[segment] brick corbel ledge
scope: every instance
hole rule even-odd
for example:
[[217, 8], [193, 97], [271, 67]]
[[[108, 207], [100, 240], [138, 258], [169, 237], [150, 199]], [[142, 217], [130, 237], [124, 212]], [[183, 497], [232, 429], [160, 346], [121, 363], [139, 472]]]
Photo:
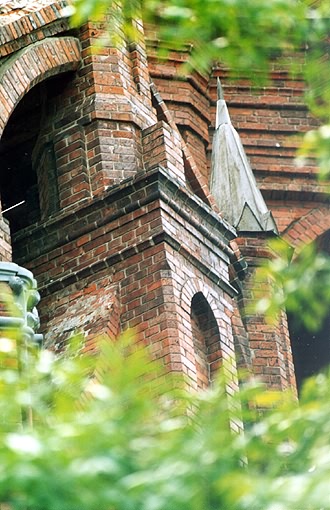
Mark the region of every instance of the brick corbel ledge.
[[7, 60], [0, 69], [0, 139], [7, 123], [14, 109], [25, 94], [33, 87], [40, 82], [50, 77], [64, 72], [76, 70], [81, 63], [80, 46], [78, 39], [71, 37], [59, 37], [45, 39], [19, 51], [12, 57]]
[[[29, 237], [29, 259], [34, 260], [46, 253], [61, 247], [68, 243], [110, 224], [154, 202], [159, 211], [165, 206], [178, 215], [184, 223], [188, 224], [198, 231], [199, 235], [223, 252], [221, 256], [227, 263], [234, 257], [228, 242], [237, 236], [235, 230], [221, 218], [208, 206], [171, 176], [166, 168], [158, 166], [145, 173], [140, 173], [109, 190], [106, 194], [83, 207], [73, 215], [70, 214], [70, 222], [65, 222], [65, 216], [54, 218], [47, 224], [37, 225], [16, 233], [15, 240], [19, 252], [21, 247], [25, 246]], [[44, 297], [103, 270], [112, 268], [118, 263], [163, 242], [180, 254], [210, 280], [232, 297], [238, 293], [229, 282], [225, 281], [219, 271], [211, 266], [194, 253], [189, 251], [184, 243], [175, 238], [162, 223], [160, 231], [132, 246], [126, 247], [119, 251], [109, 252], [105, 258], [94, 259], [87, 267], [77, 267], [74, 274], [72, 270], [53, 281], [49, 281], [41, 284], [40, 291]], [[24, 257], [19, 263], [26, 264]], [[88, 220], [84, 226], [83, 218]], [[123, 225], [122, 221], [117, 224]]]

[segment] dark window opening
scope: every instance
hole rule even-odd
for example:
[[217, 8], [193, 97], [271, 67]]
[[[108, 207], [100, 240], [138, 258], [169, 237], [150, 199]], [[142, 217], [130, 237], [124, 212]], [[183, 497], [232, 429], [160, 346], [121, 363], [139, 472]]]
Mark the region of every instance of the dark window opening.
[[39, 219], [40, 213], [37, 180], [37, 176], [32, 166], [32, 153], [40, 128], [40, 116], [41, 100], [40, 87], [35, 87], [23, 98], [13, 113], [5, 129], [0, 142], [0, 159], [1, 163], [0, 182], [2, 208], [5, 217], [9, 220], [12, 233]]
[[15, 109], [10, 118], [0, 141], [0, 187], [3, 216], [9, 221], [12, 234], [40, 220], [44, 220], [59, 209], [59, 199], [56, 160], [54, 149], [54, 122], [63, 109], [63, 96], [65, 89], [71, 87], [75, 73], [67, 72], [48, 79], [35, 86], [24, 96]]
[[[288, 320], [291, 342], [293, 358], [295, 369], [298, 392], [299, 393], [305, 379], [316, 374], [330, 366], [330, 309], [328, 314], [317, 331], [310, 331], [295, 317], [288, 314]], [[316, 242], [317, 249], [325, 254], [330, 255], [330, 231], [325, 232]]]
[[289, 329], [290, 333], [293, 358], [295, 369], [298, 392], [299, 393], [305, 379], [318, 373], [330, 365], [330, 315], [328, 315], [319, 330], [315, 332], [309, 330], [297, 321], [294, 317], [288, 316]]
[[221, 362], [221, 353], [220, 338], [218, 326], [212, 310], [202, 293], [198, 293], [192, 298], [191, 311], [191, 320], [192, 332], [195, 354], [195, 361], [197, 376], [197, 385], [199, 389], [204, 389], [208, 387], [214, 378], [215, 373]]

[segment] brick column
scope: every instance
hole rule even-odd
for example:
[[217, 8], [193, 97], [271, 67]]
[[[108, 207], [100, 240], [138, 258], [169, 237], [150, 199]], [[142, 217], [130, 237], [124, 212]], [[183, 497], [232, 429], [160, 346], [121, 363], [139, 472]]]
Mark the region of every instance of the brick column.
[[143, 131], [143, 146], [144, 164], [146, 171], [157, 166], [162, 166], [168, 169], [171, 175], [185, 183], [185, 175], [184, 168], [183, 153], [181, 145], [181, 141], [177, 132], [170, 127], [166, 122], [160, 121]]
[[257, 300], [270, 293], [273, 283], [270, 279], [264, 283], [262, 287], [255, 280], [256, 269], [267, 259], [271, 258], [273, 254], [268, 245], [269, 240], [274, 234], [257, 232], [244, 235], [237, 240], [242, 254], [246, 259], [248, 264], [248, 274], [243, 286], [241, 297], [239, 303], [249, 340], [249, 345], [251, 350], [252, 370], [255, 375], [260, 377], [262, 381], [266, 383], [269, 388], [279, 390], [291, 388], [296, 392], [296, 385], [286, 313], [283, 311], [275, 324], [268, 324], [264, 317], [253, 313], [253, 306]]

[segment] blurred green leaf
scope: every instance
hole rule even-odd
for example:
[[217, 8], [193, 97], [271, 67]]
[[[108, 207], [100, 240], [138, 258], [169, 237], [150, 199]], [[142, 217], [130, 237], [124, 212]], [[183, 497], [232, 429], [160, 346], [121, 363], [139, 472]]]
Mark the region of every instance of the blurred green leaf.
[[264, 314], [270, 323], [275, 320], [283, 309], [291, 313], [310, 330], [315, 331], [321, 326], [323, 320], [329, 312], [330, 306], [330, 257], [324, 253], [317, 252], [313, 243], [302, 247], [297, 257], [291, 260], [292, 248], [282, 240], [278, 239], [269, 244], [275, 254], [274, 258], [267, 260], [263, 266], [257, 270], [256, 285], [263, 285], [263, 283], [271, 281], [271, 291], [256, 303], [256, 312]]
[[[98, 354], [72, 356], [72, 346], [59, 357], [34, 347], [19, 345], [17, 357], [24, 347], [26, 364], [21, 367], [2, 365], [0, 369], [0, 404], [7, 414], [0, 424], [0, 501], [12, 510], [95, 509], [106, 508], [119, 510], [136, 509], [150, 510], [236, 508], [240, 510], [251, 508], [328, 508], [328, 496], [330, 417], [330, 377], [324, 374], [306, 382], [300, 405], [288, 394], [267, 392], [263, 386], [252, 381], [243, 384], [240, 393], [227, 395], [225, 371], [212, 387], [200, 394], [193, 394], [168, 378], [157, 364], [151, 360], [146, 349], [138, 347], [131, 334], [114, 342], [102, 341]], [[16, 410], [25, 403], [22, 393], [31, 395], [28, 401], [33, 420], [26, 423]], [[230, 423], [242, 423], [243, 418], [245, 431], [233, 432]], [[4, 349], [3, 355], [13, 359], [13, 350]]]
[[307, 158], [315, 158], [318, 164], [319, 170], [319, 176], [321, 180], [329, 180], [330, 176], [330, 124], [326, 124], [315, 130], [309, 131], [305, 136], [301, 147], [299, 151], [297, 160], [298, 166], [303, 166], [305, 163]]

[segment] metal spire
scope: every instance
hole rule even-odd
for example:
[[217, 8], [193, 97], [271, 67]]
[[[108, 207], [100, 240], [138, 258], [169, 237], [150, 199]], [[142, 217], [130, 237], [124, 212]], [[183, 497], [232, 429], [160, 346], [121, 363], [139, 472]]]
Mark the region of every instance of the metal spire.
[[213, 140], [210, 186], [211, 191], [225, 219], [240, 231], [270, 231], [277, 232], [276, 224], [266, 204], [258, 187], [247, 157], [239, 136], [231, 123], [220, 80], [217, 77], [217, 97], [215, 130]]
[[219, 77], [217, 77], [217, 99], [220, 100], [224, 100], [224, 97], [222, 85]]
[[219, 78], [217, 78], [217, 94], [216, 115], [216, 121], [215, 128], [218, 129], [220, 125], [227, 123], [231, 123], [230, 117], [224, 97], [223, 89]]

